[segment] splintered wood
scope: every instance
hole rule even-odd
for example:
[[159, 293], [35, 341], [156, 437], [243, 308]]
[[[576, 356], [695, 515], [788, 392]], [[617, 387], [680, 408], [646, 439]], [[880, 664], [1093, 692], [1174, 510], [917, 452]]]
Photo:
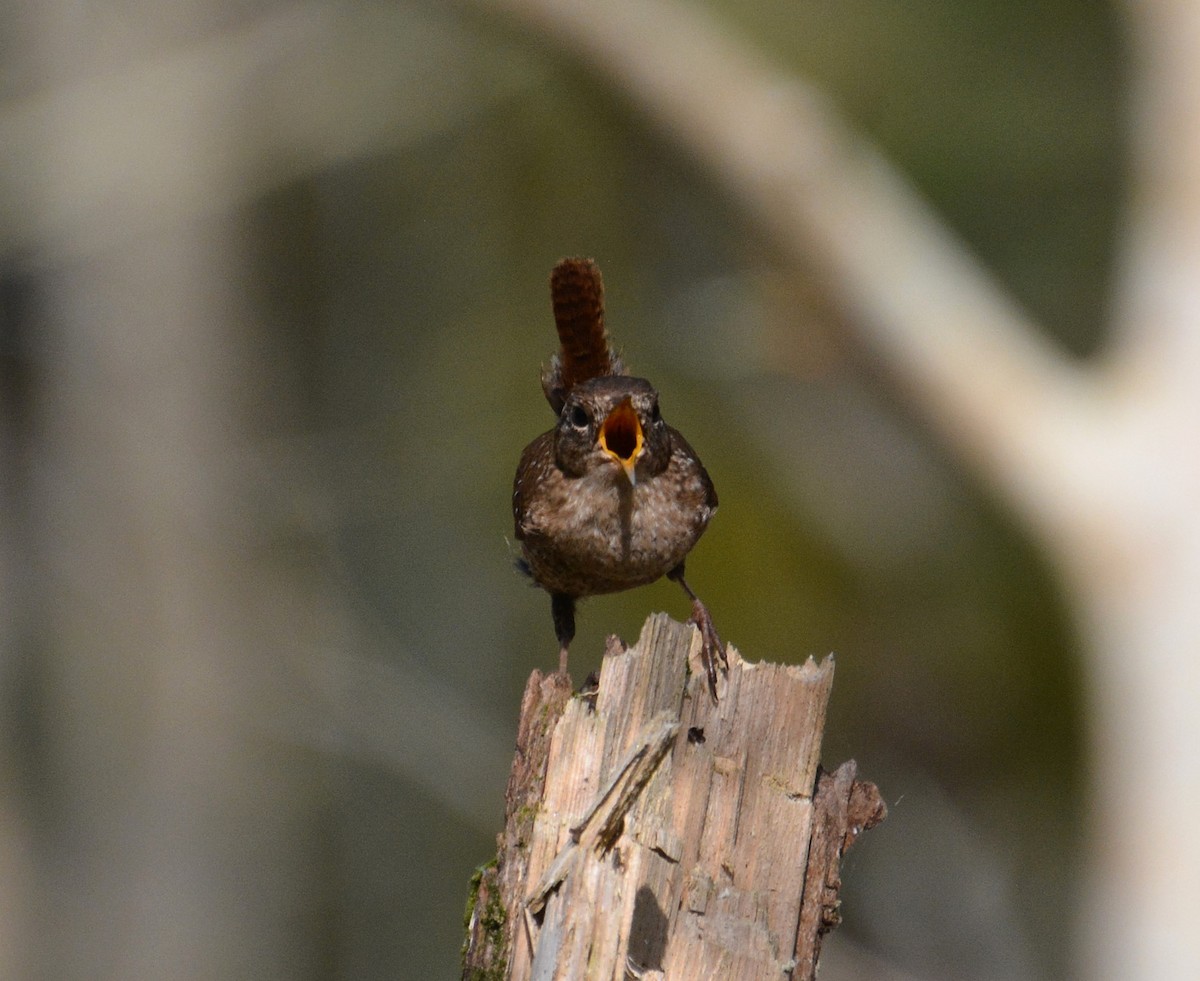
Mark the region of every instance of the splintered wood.
[[833, 679], [833, 659], [794, 666], [744, 662], [733, 647], [717, 705], [709, 697], [698, 661], [701, 640], [695, 629], [658, 614], [649, 619], [636, 646], [627, 650], [611, 640], [596, 692], [573, 697], [564, 677], [535, 672], [527, 685], [497, 862], [478, 876], [468, 926], [464, 979], [558, 979], [807, 979], [815, 976], [821, 936], [838, 922], [839, 858], [858, 833], [883, 819], [884, 808], [873, 785], [856, 782], [853, 762], [825, 775], [818, 764], [826, 707]]

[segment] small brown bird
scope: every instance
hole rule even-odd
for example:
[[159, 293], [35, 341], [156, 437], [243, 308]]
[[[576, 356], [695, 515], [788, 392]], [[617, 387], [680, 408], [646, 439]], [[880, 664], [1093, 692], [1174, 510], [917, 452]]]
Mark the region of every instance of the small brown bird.
[[717, 664], [726, 665], [725, 653], [709, 613], [684, 579], [684, 562], [718, 507], [717, 494], [703, 465], [683, 436], [661, 419], [658, 393], [648, 381], [625, 374], [622, 360], [610, 348], [604, 324], [603, 287], [599, 269], [591, 259], [570, 258], [558, 262], [551, 275], [551, 296], [561, 349], [542, 372], [542, 389], [559, 418], [556, 426], [533, 441], [524, 450], [514, 480], [513, 508], [515, 531], [523, 556], [519, 566], [550, 594], [554, 626], [560, 646], [559, 672], [566, 673], [568, 649], [575, 632], [576, 599], [645, 585], [665, 576], [679, 583], [693, 602], [693, 620], [701, 631], [709, 690], [716, 699]]

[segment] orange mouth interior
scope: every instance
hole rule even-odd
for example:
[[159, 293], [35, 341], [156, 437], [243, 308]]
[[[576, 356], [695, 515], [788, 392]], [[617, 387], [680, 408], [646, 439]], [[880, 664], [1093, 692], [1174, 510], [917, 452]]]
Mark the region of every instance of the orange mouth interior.
[[626, 398], [614, 408], [605, 420], [600, 432], [600, 445], [626, 466], [633, 461], [640, 452], [643, 444], [643, 431], [630, 399]]

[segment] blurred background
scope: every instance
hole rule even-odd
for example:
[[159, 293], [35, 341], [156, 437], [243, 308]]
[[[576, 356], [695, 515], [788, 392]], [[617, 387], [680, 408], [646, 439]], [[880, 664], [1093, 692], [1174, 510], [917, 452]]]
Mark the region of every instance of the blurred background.
[[[0, 11], [0, 887], [0, 976], [15, 978], [455, 978], [469, 875], [494, 854], [520, 696], [528, 672], [557, 663], [548, 599], [514, 573], [509, 493], [521, 447], [553, 423], [537, 378], [554, 345], [547, 274], [561, 255], [594, 255], [606, 275], [609, 328], [632, 369], [657, 383], [666, 416], [699, 450], [720, 492], [721, 511], [689, 561], [689, 580], [746, 658], [791, 661], [837, 652], [837, 675], [823, 756], [829, 766], [853, 757], [889, 803], [889, 820], [857, 845], [843, 870], [845, 924], [826, 945], [829, 976], [1047, 980], [1065, 975], [1081, 851], [1081, 700], [1075, 638], [1053, 577], [1016, 520], [935, 439], [878, 364], [856, 345], [818, 281], [799, 278], [707, 174], [601, 81], [542, 38], [483, 8], [438, 3], [16, 0]], [[767, 59], [820, 85], [888, 154], [1063, 348], [1084, 357], [1099, 346], [1121, 189], [1121, 37], [1112, 9], [1085, 1], [711, 2], [702, 5]], [[676, 586], [663, 584], [583, 604], [571, 661], [577, 681], [598, 665], [607, 633], [634, 640], [648, 612], [689, 613]]]

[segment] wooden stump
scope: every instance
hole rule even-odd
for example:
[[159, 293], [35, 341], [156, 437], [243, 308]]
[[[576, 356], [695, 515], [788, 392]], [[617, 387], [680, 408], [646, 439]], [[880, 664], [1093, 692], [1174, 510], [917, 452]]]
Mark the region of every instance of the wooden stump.
[[882, 820], [886, 811], [873, 785], [856, 781], [853, 761], [826, 775], [818, 764], [826, 707], [833, 679], [833, 658], [792, 666], [744, 662], [733, 647], [715, 706], [698, 667], [699, 633], [658, 613], [647, 620], [638, 643], [628, 650], [611, 638], [597, 689], [573, 697], [568, 678], [533, 672], [522, 701], [517, 750], [506, 795], [506, 822], [496, 863], [481, 870], [474, 883], [464, 958], [464, 979], [615, 979], [634, 978], [813, 979], [822, 937], [838, 920], [839, 858], [858, 834]]

